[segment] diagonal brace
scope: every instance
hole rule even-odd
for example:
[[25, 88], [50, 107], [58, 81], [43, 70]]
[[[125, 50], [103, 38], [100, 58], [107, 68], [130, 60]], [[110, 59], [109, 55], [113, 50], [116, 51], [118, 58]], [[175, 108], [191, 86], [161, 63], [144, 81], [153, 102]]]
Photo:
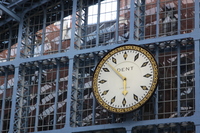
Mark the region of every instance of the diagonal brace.
[[20, 22], [20, 17], [17, 15], [12, 11], [6, 7], [4, 5], [0, 4], [0, 9], [1, 9], [6, 13], [12, 17], [19, 22]]

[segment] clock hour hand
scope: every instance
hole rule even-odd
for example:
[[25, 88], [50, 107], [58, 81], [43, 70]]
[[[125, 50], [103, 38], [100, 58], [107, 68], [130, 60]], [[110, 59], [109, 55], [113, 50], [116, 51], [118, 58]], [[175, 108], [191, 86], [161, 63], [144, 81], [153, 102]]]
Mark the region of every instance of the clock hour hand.
[[124, 88], [123, 86], [124, 90], [123, 89], [122, 93], [124, 96], [127, 95], [128, 91], [126, 89], [126, 78], [124, 78], [123, 80]]
[[123, 88], [124, 90], [122, 92], [123, 95], [125, 95], [129, 92], [126, 90], [126, 77], [125, 77], [119, 72], [108, 62], [107, 63], [110, 67], [110, 68], [116, 72], [114, 73], [118, 73], [116, 74], [121, 77], [123, 81]]

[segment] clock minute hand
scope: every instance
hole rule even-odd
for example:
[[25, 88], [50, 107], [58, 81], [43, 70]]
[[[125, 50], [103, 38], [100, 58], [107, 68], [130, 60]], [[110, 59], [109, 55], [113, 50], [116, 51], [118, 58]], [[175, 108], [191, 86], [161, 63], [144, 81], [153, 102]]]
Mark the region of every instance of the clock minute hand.
[[116, 71], [114, 72], [118, 74], [118, 77], [119, 75], [122, 79], [123, 80], [127, 77], [125, 77], [118, 71], [109, 63], [107, 61], [107, 63], [112, 69], [112, 70]]
[[124, 90], [122, 92], [123, 95], [125, 95], [129, 92], [126, 90], [126, 77], [125, 77], [119, 72], [109, 63], [107, 61], [107, 63], [111, 68], [111, 69], [115, 71], [116, 74], [117, 72], [118, 76], [120, 76], [122, 78], [123, 82], [123, 88]]

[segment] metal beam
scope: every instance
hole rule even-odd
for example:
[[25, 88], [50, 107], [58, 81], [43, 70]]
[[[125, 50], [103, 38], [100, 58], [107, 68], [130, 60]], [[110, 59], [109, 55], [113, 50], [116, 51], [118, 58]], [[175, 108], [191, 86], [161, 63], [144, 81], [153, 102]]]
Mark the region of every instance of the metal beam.
[[1, 4], [0, 5], [0, 9], [1, 9], [13, 18], [19, 22], [20, 22], [20, 17], [16, 15], [13, 11], [9, 10], [8, 8]]
[[35, 3], [29, 7], [27, 8], [25, 8], [27, 9], [23, 11], [24, 14], [31, 10], [40, 6], [52, 0], [43, 0], [41, 1], [40, 1], [36, 3]]
[[16, 0], [15, 2], [11, 3], [6, 7], [8, 8], [12, 8], [13, 6], [20, 5], [22, 3], [24, 3], [28, 1], [29, 0]]
[[[17, 12], [17, 16], [18, 15], [24, 14], [33, 9], [46, 3], [50, 1], [51, 0], [44, 0], [33, 4], [32, 6], [28, 7], [23, 11], [21, 12]], [[3, 24], [7, 23], [13, 19], [10, 17], [4, 20], [5, 21], [0, 22], [0, 26], [5, 25]], [[1, 10], [1, 6], [0, 8]], [[24, 2], [24, 1], [23, 0], [23, 2]], [[4, 7], [5, 7], [5, 6], [4, 5]]]

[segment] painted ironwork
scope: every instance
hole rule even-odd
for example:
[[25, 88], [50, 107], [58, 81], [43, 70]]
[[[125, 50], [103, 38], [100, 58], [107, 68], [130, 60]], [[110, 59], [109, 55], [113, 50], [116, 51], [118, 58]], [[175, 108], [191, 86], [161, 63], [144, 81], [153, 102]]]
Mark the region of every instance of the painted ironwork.
[[[112, 132], [119, 133], [150, 132], [154, 133], [174, 131], [178, 133], [184, 132], [200, 132], [200, 124], [199, 115], [200, 110], [199, 101], [199, 65], [200, 23], [199, 12], [200, 10], [199, 1], [191, 0], [186, 1], [176, 0], [157, 0], [153, 1], [143, 0], [94, 0], [90, 1], [80, 0], [56, 0], [18, 1], [13, 1], [5, 0], [0, 3], [0, 8], [3, 8], [3, 14], [0, 20], [0, 93], [0, 129], [2, 133], [37, 132], [45, 132], [52, 133], [56, 132], [83, 133]], [[131, 44], [140, 45], [150, 50], [155, 57], [159, 64], [160, 80], [158, 87], [153, 96], [143, 107], [136, 111], [124, 114], [117, 114], [109, 112], [99, 105], [93, 95], [91, 83], [94, 70], [98, 62], [108, 51], [122, 45]]]

